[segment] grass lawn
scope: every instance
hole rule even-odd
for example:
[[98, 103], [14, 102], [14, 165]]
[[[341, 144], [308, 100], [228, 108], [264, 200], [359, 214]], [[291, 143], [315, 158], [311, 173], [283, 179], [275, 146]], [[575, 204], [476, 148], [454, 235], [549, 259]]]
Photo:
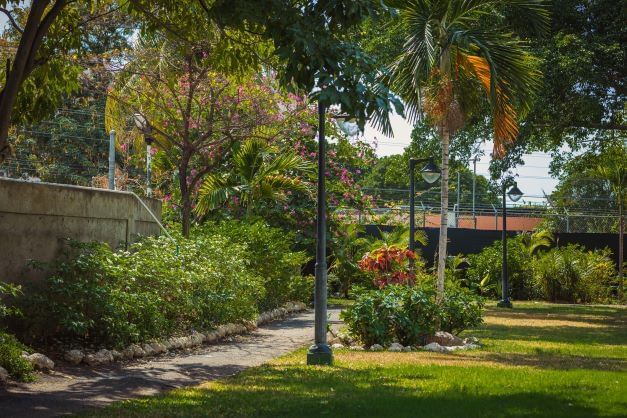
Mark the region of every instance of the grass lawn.
[[334, 367], [309, 367], [305, 365], [305, 348], [264, 366], [248, 370], [234, 377], [187, 389], [175, 390], [163, 395], [115, 404], [94, 414], [105, 417], [128, 416], [173, 417], [214, 416], [309, 417], [325, 416], [358, 417], [560, 417], [627, 416], [627, 309], [617, 307], [557, 305], [517, 301], [514, 310], [499, 310], [492, 306], [487, 308], [485, 326], [464, 333], [479, 337], [485, 345], [481, 350], [448, 354], [419, 352], [404, 353], [336, 351]]

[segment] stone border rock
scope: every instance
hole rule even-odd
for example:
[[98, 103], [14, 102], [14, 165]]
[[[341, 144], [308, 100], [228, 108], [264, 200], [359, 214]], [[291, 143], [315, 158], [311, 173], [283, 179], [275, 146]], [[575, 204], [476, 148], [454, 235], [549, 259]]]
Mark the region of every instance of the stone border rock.
[[240, 323], [232, 323], [221, 325], [215, 330], [204, 333], [195, 331], [186, 336], [173, 337], [159, 341], [136, 344], [132, 344], [120, 351], [116, 350], [101, 349], [96, 352], [76, 349], [67, 350], [64, 354], [64, 359], [69, 363], [76, 365], [83, 363], [92, 367], [120, 361], [161, 355], [173, 350], [187, 349], [217, 342], [228, 336], [244, 334], [253, 330], [262, 325], [285, 317], [290, 314], [303, 311], [309, 308], [303, 302], [289, 302], [283, 307], [266, 312], [260, 314], [256, 321], [247, 321]]
[[457, 337], [456, 336], [455, 345], [442, 345], [437, 342], [432, 342], [422, 346], [418, 346], [414, 347], [410, 346], [403, 346], [402, 344], [395, 342], [391, 343], [387, 348], [379, 344], [375, 344], [369, 347], [338, 343], [334, 343], [332, 346], [333, 349], [342, 349], [344, 348], [355, 351], [365, 351], [378, 352], [386, 350], [390, 352], [409, 352], [419, 350], [446, 353], [457, 351], [461, 351], [481, 348], [481, 342], [475, 337], [468, 337], [463, 340]]

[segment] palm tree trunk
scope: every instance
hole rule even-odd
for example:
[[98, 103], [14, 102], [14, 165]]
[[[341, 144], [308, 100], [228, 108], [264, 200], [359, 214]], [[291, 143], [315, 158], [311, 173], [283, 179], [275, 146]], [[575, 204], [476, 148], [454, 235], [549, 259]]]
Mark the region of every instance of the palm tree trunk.
[[441, 130], [442, 134], [442, 151], [441, 174], [441, 213], [438, 252], [436, 292], [436, 300], [438, 304], [443, 300], [444, 294], [444, 287], [447, 247], [448, 210], [448, 190], [449, 168], [449, 153], [450, 133], [447, 127], [443, 126]]
[[624, 251], [624, 225], [623, 204], [623, 200], [622, 193], [619, 193], [619, 243], [618, 252], [619, 274], [618, 273], [619, 281], [619, 296], [622, 300], [624, 297], [624, 274], [623, 267], [624, 261], [623, 257]]

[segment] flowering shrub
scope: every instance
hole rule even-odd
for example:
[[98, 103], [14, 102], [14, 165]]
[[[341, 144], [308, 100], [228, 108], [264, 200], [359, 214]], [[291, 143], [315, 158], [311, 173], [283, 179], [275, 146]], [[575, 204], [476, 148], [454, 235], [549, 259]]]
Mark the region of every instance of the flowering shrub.
[[458, 334], [465, 329], [478, 326], [482, 321], [483, 300], [469, 291], [458, 287], [446, 288], [445, 297], [441, 304], [435, 302], [435, 292], [432, 286], [407, 286], [394, 284], [378, 290], [357, 290], [355, 303], [346, 309], [341, 315], [348, 328], [349, 333], [368, 346], [375, 344], [386, 345], [393, 341], [397, 341], [404, 345], [422, 345], [425, 337], [434, 333], [438, 322], [442, 330]]
[[416, 255], [413, 251], [399, 248], [395, 246], [388, 246], [366, 253], [359, 263], [360, 269], [365, 272], [371, 272], [374, 276], [374, 282], [380, 289], [392, 284], [413, 285], [416, 277], [414, 272], [409, 270], [409, 261], [418, 259]]

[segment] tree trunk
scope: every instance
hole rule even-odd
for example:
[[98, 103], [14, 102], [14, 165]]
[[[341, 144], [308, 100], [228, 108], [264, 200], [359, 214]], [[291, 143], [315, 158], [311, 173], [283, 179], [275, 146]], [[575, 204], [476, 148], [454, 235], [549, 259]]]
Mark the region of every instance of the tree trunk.
[[181, 214], [182, 234], [185, 238], [189, 238], [191, 223], [191, 216], [192, 208], [191, 195], [192, 191], [187, 181], [189, 158], [188, 153], [183, 149], [181, 162], [179, 166], [179, 184], [181, 195]]
[[442, 127], [442, 151], [441, 174], [441, 213], [438, 252], [436, 298], [437, 303], [442, 302], [444, 295], [444, 288], [447, 248], [448, 211], [448, 190], [449, 168], [449, 151], [450, 133], [446, 127]]
[[619, 270], [618, 274], [619, 280], [619, 288], [620, 298], [623, 299], [624, 297], [624, 273], [623, 269], [624, 259], [624, 232], [623, 199], [622, 192], [619, 196], [619, 237], [618, 256]]

